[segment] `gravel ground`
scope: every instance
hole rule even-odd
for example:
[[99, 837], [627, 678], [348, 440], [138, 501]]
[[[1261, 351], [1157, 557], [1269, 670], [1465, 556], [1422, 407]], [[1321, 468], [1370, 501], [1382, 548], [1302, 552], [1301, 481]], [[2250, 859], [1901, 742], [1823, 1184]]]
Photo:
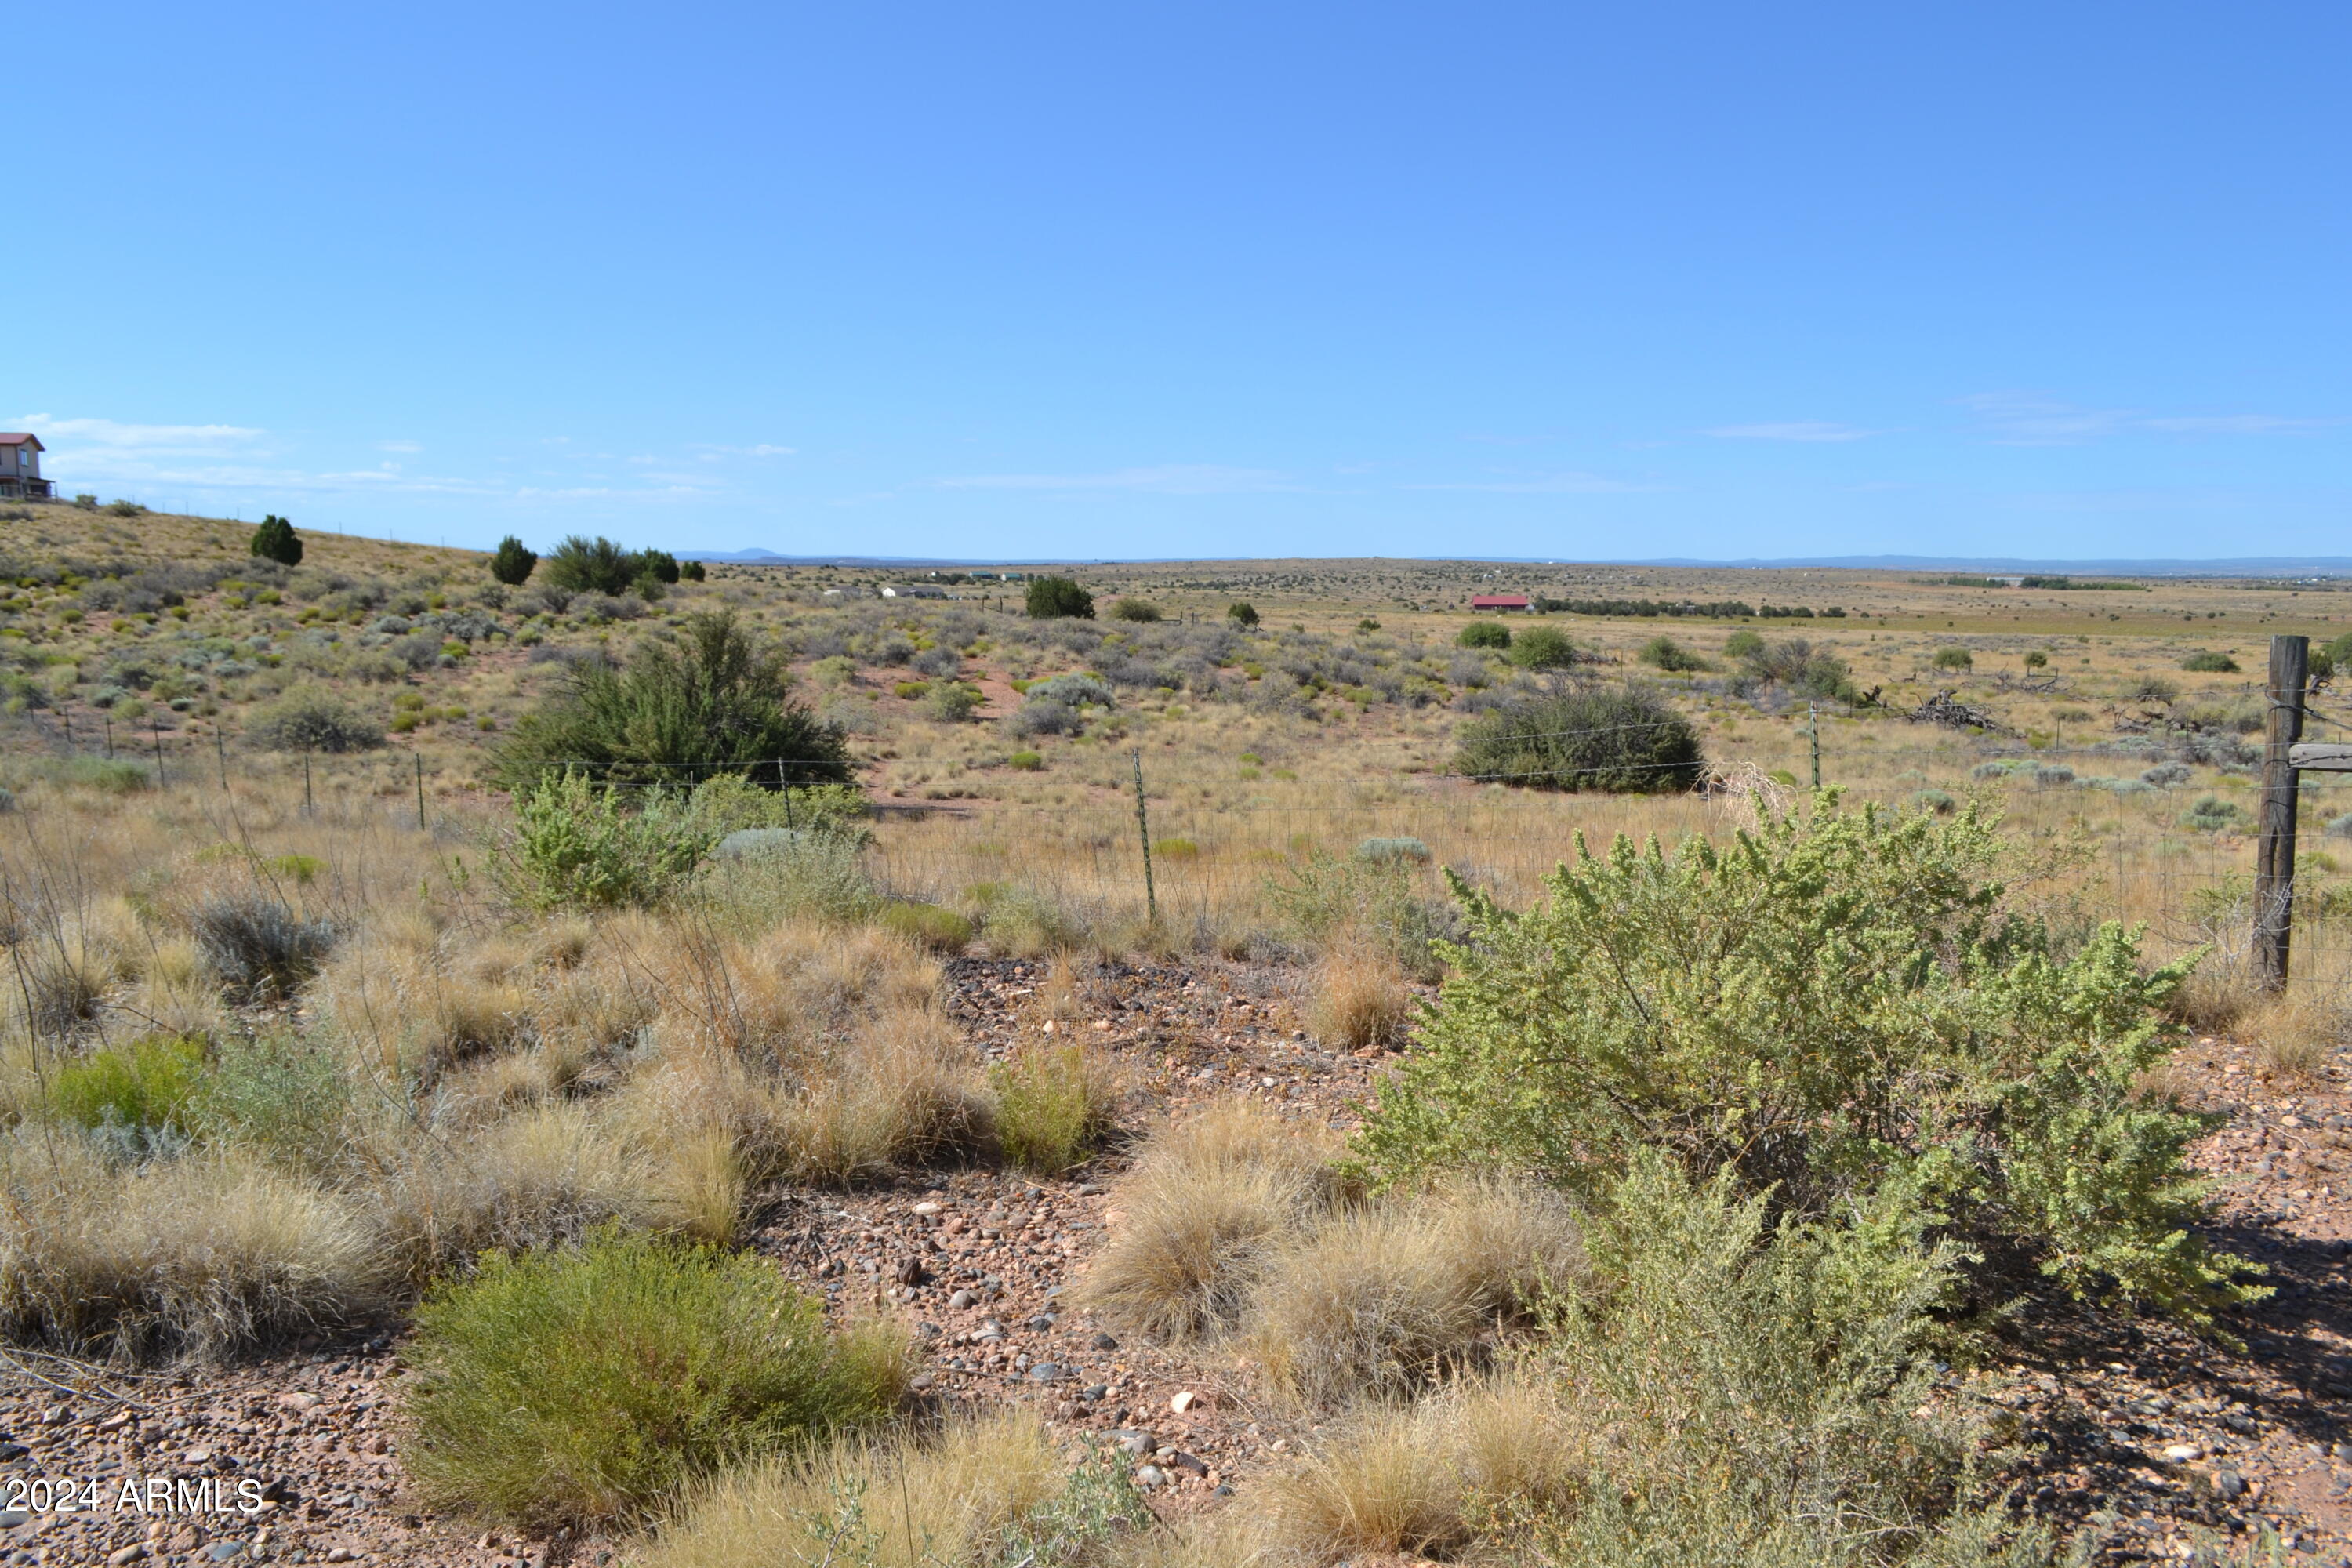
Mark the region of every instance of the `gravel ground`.
[[[2225, 1182], [2217, 1239], [2267, 1264], [2280, 1295], [2237, 1323], [2248, 1349], [2232, 1353], [2156, 1322], [2036, 1308], [2002, 1331], [2001, 1359], [1958, 1385], [2011, 1411], [2027, 1459], [2017, 1476], [2016, 1505], [2096, 1535], [2099, 1563], [2210, 1561], [2264, 1526], [2279, 1531], [2299, 1560], [2352, 1565], [2352, 1103], [2337, 1068], [2317, 1085], [2266, 1085], [2242, 1047], [2205, 1039], [2183, 1055], [2183, 1068], [2233, 1121], [2198, 1151], [2200, 1165]], [[463, 1520], [427, 1517], [404, 1492], [399, 1464], [397, 1340], [303, 1344], [234, 1368], [103, 1374], [20, 1352], [0, 1370], [0, 1563], [364, 1562], [398, 1564], [612, 1563], [617, 1543], [594, 1538], [527, 1541]], [[1290, 1414], [1257, 1403], [1228, 1362], [1191, 1360], [1113, 1335], [1060, 1300], [1104, 1232], [1107, 1187], [1126, 1163], [1116, 1148], [1063, 1180], [991, 1171], [917, 1173], [860, 1190], [782, 1193], [750, 1238], [754, 1248], [845, 1310], [881, 1308], [908, 1319], [926, 1352], [918, 1389], [934, 1405], [1013, 1401], [1034, 1405], [1055, 1426], [1130, 1452], [1163, 1512], [1213, 1507], [1309, 1435]], [[950, 964], [954, 1016], [992, 1057], [1045, 1018], [1100, 1042], [1130, 1068], [1122, 1127], [1136, 1132], [1201, 1098], [1247, 1092], [1296, 1117], [1347, 1126], [1382, 1058], [1318, 1050], [1297, 1026], [1290, 970], [1217, 962], [1109, 967], [1058, 999], [1036, 965], [974, 956]], [[76, 1510], [34, 1485], [71, 1481]]]

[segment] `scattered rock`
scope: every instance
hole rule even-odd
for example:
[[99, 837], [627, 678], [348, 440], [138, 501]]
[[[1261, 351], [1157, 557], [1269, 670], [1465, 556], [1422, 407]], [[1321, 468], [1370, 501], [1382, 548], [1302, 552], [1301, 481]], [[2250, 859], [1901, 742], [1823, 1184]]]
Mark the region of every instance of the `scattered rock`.
[[1170, 1407], [1176, 1414], [1185, 1414], [1204, 1404], [1203, 1396], [1196, 1392], [1189, 1390], [1178, 1393], [1170, 1400]]
[[1096, 1333], [1089, 1342], [1092, 1348], [1097, 1351], [1106, 1352], [1116, 1352], [1119, 1347], [1119, 1342], [1116, 1337], [1106, 1331]]

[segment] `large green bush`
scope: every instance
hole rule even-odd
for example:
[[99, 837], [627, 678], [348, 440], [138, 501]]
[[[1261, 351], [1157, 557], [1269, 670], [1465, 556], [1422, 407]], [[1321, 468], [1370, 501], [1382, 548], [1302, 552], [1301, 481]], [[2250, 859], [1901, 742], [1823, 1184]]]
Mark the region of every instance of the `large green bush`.
[[719, 836], [706, 820], [663, 791], [647, 790], [631, 804], [618, 789], [598, 786], [577, 772], [549, 773], [516, 795], [514, 826], [494, 847], [488, 865], [493, 881], [514, 904], [534, 910], [654, 905], [684, 889]]
[[1687, 721], [1654, 696], [1636, 689], [1546, 694], [1507, 702], [1474, 720], [1464, 728], [1454, 770], [1467, 776], [1527, 787], [1626, 793], [1684, 790], [1696, 785], [1706, 766], [1696, 736]]
[[299, 565], [303, 556], [303, 543], [289, 520], [270, 513], [257, 528], [249, 542], [249, 554], [289, 566]]
[[1025, 591], [1025, 613], [1032, 619], [1044, 619], [1062, 617], [1094, 618], [1096, 614], [1093, 595], [1073, 580], [1058, 576], [1045, 575], [1031, 579]]
[[1510, 662], [1527, 669], [1541, 671], [1570, 668], [1587, 658], [1565, 634], [1553, 626], [1538, 625], [1522, 629], [1515, 634], [1504, 656]]
[[538, 553], [529, 549], [517, 536], [508, 535], [499, 543], [491, 561], [492, 574], [497, 581], [509, 586], [520, 586], [529, 580], [539, 561]]
[[793, 699], [788, 658], [780, 648], [759, 647], [730, 611], [688, 616], [676, 647], [650, 639], [640, 643], [624, 669], [595, 661], [575, 665], [555, 700], [520, 721], [498, 755], [500, 778], [511, 788], [526, 787], [548, 772], [577, 768], [607, 784], [686, 787], [719, 772], [737, 773], [767, 788], [845, 784], [850, 777], [845, 737]]
[[1780, 819], [1725, 847], [1695, 837], [1673, 855], [1624, 841], [1554, 872], [1547, 903], [1517, 915], [1457, 883], [1470, 934], [1443, 950], [1455, 973], [1359, 1142], [1370, 1165], [1392, 1179], [1434, 1167], [1496, 1164], [1532, 1170], [1575, 1191], [1600, 1194], [1649, 1150], [1672, 1157], [1696, 1179], [1726, 1178], [1798, 1219], [1853, 1222], [1895, 1237], [1950, 1238], [1996, 1268], [2032, 1262], [2074, 1294], [2110, 1293], [2147, 1301], [2197, 1324], [2244, 1296], [2239, 1258], [2211, 1251], [2191, 1233], [2205, 1206], [2182, 1152], [2214, 1123], [2141, 1088], [2178, 1043], [2158, 1009], [2188, 973], [2186, 962], [2143, 973], [2136, 936], [2111, 923], [2066, 958], [2039, 920], [2010, 912], [1987, 875], [1999, 844], [1974, 809], [1949, 819], [1837, 810], [1832, 795], [1810, 824]]
[[1462, 647], [1501, 650], [1510, 648], [1513, 640], [1510, 628], [1501, 623], [1490, 621], [1471, 621], [1457, 633], [1456, 643]]
[[601, 535], [592, 538], [576, 535], [565, 537], [544, 560], [548, 584], [574, 593], [597, 592], [616, 595], [627, 591], [640, 573], [638, 555]]
[[409, 1473], [434, 1500], [541, 1529], [641, 1520], [691, 1483], [730, 1465], [883, 1414], [897, 1394], [893, 1357], [875, 1342], [828, 1334], [817, 1302], [790, 1288], [766, 1260], [603, 1232], [575, 1249], [488, 1258], [470, 1279], [441, 1285], [418, 1310], [413, 1358], [419, 1373], [409, 1404], [415, 1436], [403, 1453]]

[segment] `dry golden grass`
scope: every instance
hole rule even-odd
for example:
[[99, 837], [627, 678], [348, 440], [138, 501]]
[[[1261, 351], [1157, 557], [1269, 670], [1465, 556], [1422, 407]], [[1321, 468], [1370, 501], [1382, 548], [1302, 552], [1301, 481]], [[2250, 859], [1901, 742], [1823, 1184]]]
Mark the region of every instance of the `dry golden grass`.
[[1008, 1410], [950, 1423], [930, 1441], [845, 1442], [803, 1458], [777, 1458], [737, 1471], [697, 1490], [659, 1530], [639, 1561], [645, 1568], [811, 1568], [854, 1563], [877, 1568], [962, 1568], [994, 1532], [1020, 1513], [1055, 1496], [1068, 1481], [1069, 1468], [1037, 1419], [1026, 1412]]
[[2245, 1020], [2244, 1032], [2255, 1046], [2258, 1064], [2264, 1075], [2287, 1083], [2306, 1083], [2315, 1079], [2352, 1034], [2352, 1012], [2342, 994], [2306, 988], [2268, 1000]]
[[1442, 1555], [1452, 1561], [1507, 1561], [1507, 1544], [1477, 1540], [1495, 1505], [1545, 1509], [1570, 1500], [1581, 1470], [1586, 1440], [1555, 1387], [1537, 1378], [1516, 1373], [1460, 1383], [1414, 1405], [1369, 1405], [1340, 1424], [1301, 1461], [1273, 1477], [1258, 1510], [1267, 1531], [1291, 1561], [1326, 1564], [1351, 1555], [1387, 1553]]
[[1337, 946], [1318, 963], [1309, 982], [1311, 998], [1306, 1011], [1310, 1028], [1320, 1042], [1335, 1049], [1349, 1050], [1401, 1045], [1413, 1014], [1414, 996], [1393, 957], [1366, 943]]
[[1273, 1387], [1294, 1398], [1322, 1405], [1410, 1393], [1486, 1355], [1509, 1326], [1525, 1321], [1539, 1290], [1574, 1289], [1582, 1272], [1583, 1254], [1574, 1217], [1558, 1196], [1530, 1189], [1466, 1184], [1451, 1191], [1357, 1206], [1335, 1215], [1272, 1258], [1252, 1293], [1246, 1310], [1251, 1351]]
[[14, 1338], [102, 1354], [214, 1356], [269, 1339], [362, 1321], [386, 1304], [392, 1279], [388, 1256], [373, 1228], [352, 1203], [313, 1183], [247, 1159], [194, 1156], [120, 1168], [66, 1131], [19, 1129], [5, 1146], [6, 1203], [0, 1205], [0, 1303]]
[[1218, 1101], [1154, 1135], [1112, 1197], [1117, 1224], [1076, 1291], [1078, 1300], [1129, 1328], [1172, 1342], [1193, 1339], [1232, 1325], [1259, 1276], [1284, 1243], [1300, 1232], [1337, 1193], [1337, 1181], [1328, 1161], [1338, 1152], [1328, 1130], [1290, 1125], [1253, 1101], [1236, 1097]]

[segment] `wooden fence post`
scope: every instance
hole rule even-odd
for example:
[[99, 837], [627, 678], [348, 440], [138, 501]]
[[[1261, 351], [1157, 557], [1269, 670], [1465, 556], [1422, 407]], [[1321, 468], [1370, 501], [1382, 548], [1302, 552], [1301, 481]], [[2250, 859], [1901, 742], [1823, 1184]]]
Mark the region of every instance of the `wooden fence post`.
[[2302, 732], [2309, 641], [2303, 636], [2281, 635], [2272, 638], [2268, 670], [2264, 753], [2254, 895], [2253, 955], [2257, 979], [2263, 990], [2279, 991], [2286, 984], [2290, 956], [2299, 776], [2292, 752]]

